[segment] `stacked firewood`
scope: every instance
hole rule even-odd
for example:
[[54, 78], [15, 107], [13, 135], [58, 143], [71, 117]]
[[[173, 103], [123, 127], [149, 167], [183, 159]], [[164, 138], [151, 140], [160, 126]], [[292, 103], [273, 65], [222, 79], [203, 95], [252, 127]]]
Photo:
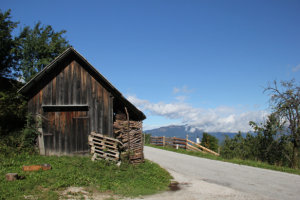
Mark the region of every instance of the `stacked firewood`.
[[117, 119], [114, 123], [114, 127], [113, 128], [115, 137], [120, 140], [123, 144], [123, 151], [129, 153], [129, 159], [131, 163], [136, 164], [144, 162], [143, 147], [142, 126], [142, 122], [136, 121], [129, 121]]

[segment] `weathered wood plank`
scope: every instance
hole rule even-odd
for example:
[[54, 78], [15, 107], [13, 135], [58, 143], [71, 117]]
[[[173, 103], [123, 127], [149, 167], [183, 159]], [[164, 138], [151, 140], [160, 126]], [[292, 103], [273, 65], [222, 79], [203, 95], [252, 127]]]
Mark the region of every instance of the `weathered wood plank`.
[[88, 110], [87, 115], [90, 119], [88, 123], [89, 129], [91, 129], [88, 133], [91, 131], [92, 131], [92, 126], [94, 118], [93, 120], [92, 117], [92, 110], [94, 110], [94, 105], [93, 107], [94, 103], [93, 105], [92, 95], [91, 76], [87, 75], [87, 103], [90, 107], [89, 112]]
[[92, 138], [97, 138], [97, 137], [101, 139], [113, 142], [120, 143], [121, 143], [119, 140], [111, 137], [108, 137], [103, 134], [98, 133], [94, 132], [91, 132], [90, 134]]
[[61, 143], [59, 127], [59, 113], [57, 112], [55, 112], [55, 136], [54, 134], [56, 145], [54, 150], [53, 148], [53, 151], [58, 153], [59, 155], [60, 151]]
[[82, 67], [81, 68], [81, 104], [86, 104], [87, 102], [87, 89], [86, 91], [87, 85], [87, 76], [88, 74], [86, 70]]
[[84, 112], [84, 117], [88, 117], [87, 118], [83, 118], [84, 122], [84, 127], [83, 142], [83, 151], [87, 151], [89, 150], [88, 137], [88, 136], [90, 132], [89, 127], [90, 123], [89, 120], [90, 118], [88, 116], [88, 112]]
[[90, 87], [91, 93], [91, 98], [90, 105], [92, 109], [88, 112], [90, 112], [90, 119], [91, 119], [90, 123], [91, 127], [90, 125], [90, 131], [97, 131], [97, 127], [96, 125], [98, 120], [98, 116], [96, 116], [97, 110], [98, 112], [97, 103], [96, 89], [95, 87], [96, 81], [92, 76], [91, 78], [91, 89]]
[[76, 94], [75, 92], [76, 98], [76, 104], [81, 104], [81, 95], [82, 97], [81, 92], [81, 68], [78, 63], [75, 64], [76, 76]]
[[57, 76], [56, 77], [56, 84], [55, 85], [56, 89], [55, 87], [56, 95], [55, 93], [56, 101], [56, 105], [61, 105], [60, 98], [60, 85], [61, 79], [59, 75]]
[[70, 93], [69, 88], [70, 84], [69, 77], [69, 66], [66, 66], [62, 73], [64, 74], [63, 85], [64, 89], [63, 98], [63, 105], [69, 105], [69, 95]]
[[103, 92], [103, 116], [102, 114], [103, 118], [103, 131], [102, 133], [106, 134], [104, 135], [109, 135], [108, 126], [109, 121], [108, 120], [109, 112], [108, 114], [109, 110], [108, 106], [109, 97], [108, 93], [105, 89]]
[[104, 120], [103, 112], [104, 114], [103, 97], [103, 89], [101, 85], [97, 82], [96, 81], [95, 88], [96, 86], [97, 96], [97, 117], [99, 117], [95, 119], [97, 119], [97, 130], [96, 128], [97, 132], [105, 133], [104, 132], [103, 124], [105, 123]]
[[76, 131], [77, 127], [76, 126], [76, 122], [77, 112], [72, 112], [72, 134], [70, 139], [71, 141], [71, 151], [73, 155], [76, 151]]
[[58, 89], [60, 90], [59, 95], [59, 104], [57, 105], [63, 105], [64, 103], [64, 97], [66, 96], [64, 84], [65, 78], [65, 74], [62, 72], [58, 75], [60, 79], [59, 87]]
[[108, 123], [109, 129], [108, 127], [109, 136], [112, 137], [114, 136], [113, 131], [113, 97], [110, 93], [109, 96], [109, 121], [108, 119], [109, 123], [108, 121], [109, 125]]
[[56, 76], [52, 81], [52, 98], [51, 102], [52, 100], [52, 105], [56, 105], [56, 95], [57, 94], [56, 90], [57, 92], [56, 88], [57, 90], [56, 85]]
[[71, 102], [72, 104], [76, 104], [76, 94], [77, 90], [76, 85], [77, 85], [77, 81], [76, 78], [77, 80], [76, 70], [75, 61], [73, 61], [71, 65], [72, 73], [72, 87]]

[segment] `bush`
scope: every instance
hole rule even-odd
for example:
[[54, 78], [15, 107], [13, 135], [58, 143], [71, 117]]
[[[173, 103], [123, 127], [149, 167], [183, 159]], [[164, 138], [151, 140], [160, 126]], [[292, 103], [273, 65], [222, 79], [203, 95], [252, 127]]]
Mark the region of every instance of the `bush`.
[[151, 134], [143, 133], [143, 137], [145, 144], [150, 144], [151, 136]]
[[31, 114], [28, 114], [26, 118], [27, 120], [26, 126], [21, 130], [12, 132], [8, 135], [1, 136], [0, 139], [0, 152], [1, 156], [13, 156], [20, 153], [37, 153], [37, 144], [36, 146], [38, 133], [36, 129], [36, 123]]
[[12, 79], [8, 79], [6, 78], [0, 77], [0, 137], [2, 136], [11, 135], [14, 131], [14, 133], [21, 130], [23, 128], [26, 121], [26, 115], [27, 111], [26, 106], [27, 105], [25, 100], [22, 96], [17, 93], [17, 91], [23, 84], [19, 82]]
[[215, 137], [209, 134], [204, 132], [202, 137], [201, 144], [203, 146], [216, 152], [218, 151], [218, 139]]

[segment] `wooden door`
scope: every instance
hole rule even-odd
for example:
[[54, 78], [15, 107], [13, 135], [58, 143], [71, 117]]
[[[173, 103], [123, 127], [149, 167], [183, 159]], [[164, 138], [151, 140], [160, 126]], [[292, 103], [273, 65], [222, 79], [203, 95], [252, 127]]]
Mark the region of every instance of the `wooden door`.
[[43, 119], [43, 131], [45, 151], [45, 155], [60, 155], [79, 154], [88, 153], [89, 151], [88, 141], [89, 129], [89, 120], [87, 111], [56, 111], [52, 112], [45, 112]]
[[72, 119], [72, 126], [73, 132], [72, 130], [73, 135], [72, 150], [72, 154], [85, 154], [89, 153], [88, 137], [89, 133], [89, 120], [88, 116], [84, 115], [81, 114], [83, 113], [79, 113], [79, 116], [74, 116]]

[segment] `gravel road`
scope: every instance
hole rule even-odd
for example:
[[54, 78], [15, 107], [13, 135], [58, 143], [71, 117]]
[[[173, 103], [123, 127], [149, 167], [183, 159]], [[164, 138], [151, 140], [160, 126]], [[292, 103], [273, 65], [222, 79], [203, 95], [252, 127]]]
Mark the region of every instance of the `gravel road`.
[[174, 179], [179, 182], [180, 190], [172, 192], [172, 191], [165, 192], [156, 195], [143, 197], [143, 199], [154, 200], [165, 199], [187, 199], [191, 200], [196, 199], [214, 200], [219, 199], [235, 199], [239, 200], [260, 199], [293, 200], [300, 200], [300, 176], [291, 174], [240, 165], [217, 161], [195, 157], [149, 147], [145, 147], [144, 151], [145, 155], [145, 158], [157, 163], [170, 172]]

